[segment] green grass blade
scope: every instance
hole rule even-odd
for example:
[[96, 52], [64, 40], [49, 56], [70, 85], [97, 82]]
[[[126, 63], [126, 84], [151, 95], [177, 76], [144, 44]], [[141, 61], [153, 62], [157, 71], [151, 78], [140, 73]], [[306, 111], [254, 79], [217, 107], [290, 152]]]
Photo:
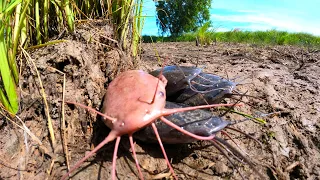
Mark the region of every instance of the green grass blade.
[[49, 37], [48, 26], [49, 26], [48, 22], [49, 10], [49, 2], [48, 0], [44, 0], [43, 3], [43, 20], [44, 36], [44, 41], [47, 41]]
[[74, 30], [74, 15], [72, 9], [71, 7], [70, 9], [70, 4], [69, 0], [64, 0], [66, 1], [63, 1], [64, 10], [66, 15], [68, 27], [69, 29], [69, 31], [73, 32]]
[[0, 98], [1, 102], [6, 109], [10, 112], [14, 114], [18, 113], [18, 101], [15, 82], [12, 76], [9, 66], [8, 62], [7, 53], [5, 46], [4, 36], [2, 33], [0, 36], [0, 65], [1, 63], [0, 70], [1, 78], [0, 89], [1, 93], [0, 94]]
[[41, 36], [40, 21], [40, 13], [39, 4], [39, 0], [36, 0], [35, 5], [35, 12], [36, 28], [36, 38], [37, 44], [42, 44]]
[[18, 4], [22, 2], [22, 0], [13, 0], [15, 1], [11, 1], [11, 2], [6, 8], [3, 13], [7, 13], [15, 8]]

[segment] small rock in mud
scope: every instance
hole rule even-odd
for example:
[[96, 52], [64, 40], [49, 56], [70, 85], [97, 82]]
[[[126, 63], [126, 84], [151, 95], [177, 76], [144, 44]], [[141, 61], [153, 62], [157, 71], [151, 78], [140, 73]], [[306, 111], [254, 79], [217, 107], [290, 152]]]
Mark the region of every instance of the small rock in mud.
[[217, 174], [222, 175], [228, 172], [228, 168], [229, 170], [228, 166], [226, 166], [224, 162], [217, 162], [214, 166], [214, 170], [215, 170]]

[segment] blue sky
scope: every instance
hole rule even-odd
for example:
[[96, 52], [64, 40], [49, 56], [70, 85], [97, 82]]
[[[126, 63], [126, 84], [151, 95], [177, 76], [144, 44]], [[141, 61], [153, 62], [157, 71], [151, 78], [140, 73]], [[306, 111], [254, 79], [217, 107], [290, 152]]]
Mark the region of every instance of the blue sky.
[[[213, 23], [213, 27], [218, 31], [227, 31], [235, 29], [254, 31], [257, 30], [272, 30], [270, 29], [282, 30], [290, 32], [306, 32], [315, 35], [320, 36], [320, 0], [212, 0], [211, 10], [210, 8], [211, 20]], [[154, 0], [145, 0], [144, 5], [143, 14], [147, 16], [145, 20], [144, 28], [142, 34], [145, 35], [158, 35], [158, 30], [156, 24]]]

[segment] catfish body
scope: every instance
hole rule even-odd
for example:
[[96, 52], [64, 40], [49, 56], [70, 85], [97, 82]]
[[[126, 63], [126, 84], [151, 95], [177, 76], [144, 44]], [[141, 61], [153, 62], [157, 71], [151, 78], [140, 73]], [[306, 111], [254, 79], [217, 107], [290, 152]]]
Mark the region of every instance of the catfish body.
[[[198, 109], [198, 110], [176, 113], [165, 117], [167, 119], [186, 130], [194, 134], [202, 136], [209, 136], [214, 134], [220, 131], [231, 123], [218, 116], [214, 116], [210, 111]], [[182, 133], [160, 121], [155, 122], [160, 136], [163, 143], [168, 144], [173, 144], [190, 143], [196, 141], [196, 139]], [[148, 126], [147, 127], [137, 132], [133, 135], [135, 138], [145, 142], [152, 143], [158, 143], [152, 127]], [[169, 109], [185, 107], [185, 105], [175, 103], [167, 101], [165, 107]]]

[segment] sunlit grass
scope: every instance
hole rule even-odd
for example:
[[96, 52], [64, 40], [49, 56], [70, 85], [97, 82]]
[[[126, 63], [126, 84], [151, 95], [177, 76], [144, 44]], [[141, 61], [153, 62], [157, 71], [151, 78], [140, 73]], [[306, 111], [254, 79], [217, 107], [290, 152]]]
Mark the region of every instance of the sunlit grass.
[[[305, 47], [316, 48], [320, 48], [320, 37], [316, 36], [306, 33], [288, 33], [290, 32], [272, 30], [268, 31], [243, 31], [233, 30], [235, 31], [222, 32], [206, 31], [204, 39], [217, 42], [225, 42], [246, 43], [262, 45], [291, 45]], [[178, 37], [164, 37], [152, 36], [152, 39], [156, 42], [185, 42], [196, 41], [199, 33], [195, 32], [196, 33], [188, 33]], [[150, 42], [150, 36], [143, 36], [144, 42]]]
[[9, 2], [5, 1], [0, 3], [0, 65], [0, 75], [1, 73], [0, 80], [0, 101], [2, 106], [12, 114], [16, 114], [18, 111], [18, 97], [16, 92], [16, 88], [18, 81], [18, 71], [15, 60], [14, 51], [17, 48], [14, 43], [17, 39], [16, 34], [17, 29], [19, 26], [17, 25], [13, 27], [10, 24], [12, 21], [19, 25], [19, 19], [13, 16], [16, 7], [21, 9], [21, 5], [20, 5], [19, 1], [13, 1]]

